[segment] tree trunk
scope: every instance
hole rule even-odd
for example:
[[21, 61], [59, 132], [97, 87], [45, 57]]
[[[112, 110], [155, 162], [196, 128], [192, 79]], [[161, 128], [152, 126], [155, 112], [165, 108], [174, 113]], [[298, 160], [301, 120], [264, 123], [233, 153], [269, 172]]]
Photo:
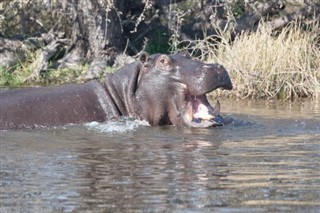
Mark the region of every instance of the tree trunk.
[[113, 5], [111, 5], [108, 0], [103, 2], [96, 0], [73, 0], [72, 6], [75, 13], [72, 35], [72, 42], [65, 57], [60, 62], [60, 68], [85, 62], [92, 62], [87, 74], [87, 79], [98, 77], [99, 73], [104, 70], [106, 66], [114, 64], [115, 57], [123, 51], [125, 46], [120, 19]]

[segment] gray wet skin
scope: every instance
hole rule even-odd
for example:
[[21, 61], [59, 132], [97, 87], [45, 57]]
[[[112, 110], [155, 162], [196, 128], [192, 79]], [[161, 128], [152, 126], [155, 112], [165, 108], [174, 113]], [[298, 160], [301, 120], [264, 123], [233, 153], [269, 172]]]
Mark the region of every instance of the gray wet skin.
[[150, 56], [143, 54], [138, 61], [125, 66], [112, 74], [106, 74], [103, 84], [95, 79], [83, 84], [69, 84], [60, 86], [1, 91], [0, 114], [0, 129], [16, 129], [63, 125], [71, 123], [82, 123], [94, 121], [102, 122], [114, 117], [127, 116], [148, 121], [151, 126], [164, 125], [170, 125], [196, 127], [218, 126], [223, 124], [223, 120], [220, 114], [220, 102], [214, 108], [208, 102], [206, 94], [218, 88], [230, 90], [232, 86], [230, 78], [224, 67], [218, 64], [206, 64], [200, 61], [191, 59], [189, 55], [179, 53], [172, 55], [155, 54]]

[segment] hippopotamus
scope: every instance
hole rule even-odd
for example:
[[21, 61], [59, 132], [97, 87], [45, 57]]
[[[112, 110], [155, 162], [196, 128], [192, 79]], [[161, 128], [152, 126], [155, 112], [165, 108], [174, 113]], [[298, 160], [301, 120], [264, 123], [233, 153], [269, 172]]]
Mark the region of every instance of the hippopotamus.
[[191, 58], [188, 54], [180, 53], [171, 55], [161, 54], [150, 55], [144, 54], [134, 62], [125, 66], [111, 74], [106, 74], [104, 81], [93, 79], [84, 83], [55, 86], [5, 90], [0, 91], [0, 129], [11, 129], [32, 128], [64, 125], [69, 124], [79, 124], [94, 121], [103, 122], [110, 119], [126, 116], [147, 121], [151, 126], [168, 125], [195, 127], [210, 127], [223, 125], [223, 119], [220, 114], [220, 105], [217, 101], [215, 108], [211, 106], [207, 98], [206, 94], [218, 88], [232, 90], [232, 83], [226, 70], [221, 64], [208, 64]]

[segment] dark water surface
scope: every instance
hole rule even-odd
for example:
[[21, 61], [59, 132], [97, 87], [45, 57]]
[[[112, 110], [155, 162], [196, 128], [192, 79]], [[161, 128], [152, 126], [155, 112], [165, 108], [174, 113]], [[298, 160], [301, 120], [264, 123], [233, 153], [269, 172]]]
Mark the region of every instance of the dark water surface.
[[1, 171], [0, 212], [320, 212], [320, 103], [315, 101], [298, 102], [292, 103], [239, 101], [221, 100], [222, 112], [230, 124], [220, 128], [198, 129], [170, 127], [149, 127], [140, 122], [127, 120], [102, 124], [93, 123], [83, 126], [73, 126], [35, 130], [11, 131], [1, 131]]

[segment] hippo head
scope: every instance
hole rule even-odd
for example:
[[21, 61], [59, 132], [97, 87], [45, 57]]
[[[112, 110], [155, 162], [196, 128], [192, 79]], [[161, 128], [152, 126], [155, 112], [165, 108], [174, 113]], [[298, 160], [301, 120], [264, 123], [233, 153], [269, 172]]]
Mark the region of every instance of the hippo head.
[[[229, 76], [226, 70], [220, 64], [206, 64], [200, 61], [192, 60], [188, 54], [178, 54], [170, 55], [158, 54], [150, 56], [143, 55], [139, 63], [135, 63], [130, 69], [126, 68], [115, 73], [116, 75], [108, 79], [106, 84], [107, 90], [110, 85], [122, 84], [122, 86], [115, 88], [117, 91], [115, 96], [122, 96], [122, 100], [119, 108], [120, 114], [134, 116], [147, 121], [152, 125], [171, 125], [197, 127], [206, 127], [223, 125], [223, 120], [219, 113], [220, 111], [220, 104], [218, 101], [215, 107], [211, 106], [207, 99], [206, 94], [218, 88], [232, 90], [232, 84]], [[126, 75], [120, 74], [121, 73], [126, 73]]]

